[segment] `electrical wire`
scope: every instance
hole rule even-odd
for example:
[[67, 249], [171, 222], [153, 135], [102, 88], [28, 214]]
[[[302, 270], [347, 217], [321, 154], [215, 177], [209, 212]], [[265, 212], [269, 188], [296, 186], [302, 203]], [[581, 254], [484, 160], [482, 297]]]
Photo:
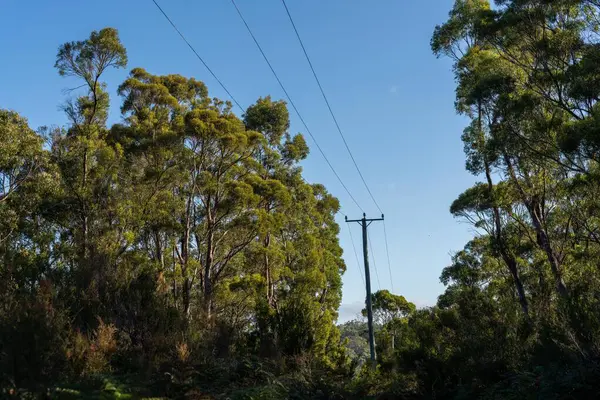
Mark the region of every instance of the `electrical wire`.
[[301, 46], [306, 59], [307, 59], [308, 63], [329, 111], [335, 124], [336, 128], [355, 167], [365, 187], [373, 202], [376, 206], [379, 212], [383, 214], [383, 212], [376, 200], [369, 187], [362, 173], [348, 144], [328, 99], [323, 88], [310, 58], [295, 24], [285, 0], [281, 0], [283, 4], [292, 26], [298, 40]]
[[182, 33], [171, 19], [161, 7], [156, 0], [152, 0], [153, 2], [167, 20], [183, 40], [208, 71], [219, 84], [227, 94], [242, 112], [243, 113], [245, 111], [234, 97], [222, 82], [208, 65]]
[[373, 249], [370, 237], [368, 235], [368, 242], [370, 250], [371, 257], [373, 262], [373, 268], [375, 271], [377, 281], [378, 285], [378, 290], [381, 290], [382, 286], [381, 287], [379, 276], [375, 258]]
[[388, 241], [387, 236], [387, 232], [386, 228], [385, 219], [383, 221], [383, 226], [385, 245], [387, 258], [388, 268], [389, 273], [392, 292], [393, 293], [395, 292], [394, 287], [392, 272], [390, 259]]
[[286, 97], [292, 107], [309, 135], [315, 144], [317, 148], [336, 177], [339, 182], [352, 200], [359, 209], [364, 212], [362, 208], [344, 183], [318, 143], [318, 142], [308, 127], [306, 123], [286, 89], [273, 67], [258, 41], [252, 31], [245, 19], [241, 11], [234, 0], [230, 0], [250, 35], [263, 57]]
[[[321, 93], [340, 136], [351, 159], [363, 183], [372, 200], [380, 212], [383, 214], [383, 212], [373, 195], [357, 163], [344, 135], [329, 101], [314, 67], [307, 50], [297, 28], [293, 18], [285, 0], [281, 0], [291, 24], [306, 59]], [[393, 277], [391, 267], [391, 265], [385, 220], [383, 222], [386, 253], [391, 286], [392, 292], [394, 292]], [[374, 253], [371, 245], [371, 251], [373, 254], [374, 265], [375, 263]]]
[[348, 229], [350, 236], [353, 249], [356, 261], [356, 264], [364, 286], [365, 280], [362, 272], [359, 260], [358, 255], [354, 241], [351, 228], [349, 223], [347, 222]]

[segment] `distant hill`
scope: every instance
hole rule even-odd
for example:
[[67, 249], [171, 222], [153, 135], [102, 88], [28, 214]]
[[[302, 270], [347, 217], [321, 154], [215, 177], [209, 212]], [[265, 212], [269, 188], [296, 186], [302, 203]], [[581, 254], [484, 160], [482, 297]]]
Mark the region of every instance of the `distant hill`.
[[368, 335], [368, 330], [366, 322], [363, 322], [359, 320], [354, 320], [338, 325], [339, 329], [340, 329], [342, 341], [348, 340], [346, 346], [351, 357], [360, 361], [366, 360], [369, 356]]

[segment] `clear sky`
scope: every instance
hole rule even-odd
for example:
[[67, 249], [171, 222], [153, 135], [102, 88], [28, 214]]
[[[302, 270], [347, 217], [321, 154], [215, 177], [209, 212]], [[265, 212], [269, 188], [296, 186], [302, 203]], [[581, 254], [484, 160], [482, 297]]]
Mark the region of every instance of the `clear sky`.
[[[476, 180], [465, 171], [460, 136], [466, 121], [454, 113], [454, 82], [449, 60], [437, 60], [430, 52], [429, 42], [434, 26], [444, 21], [454, 0], [288, 0], [288, 5], [352, 151], [386, 217], [394, 287], [395, 291], [421, 306], [434, 304], [443, 287], [439, 282], [440, 271], [449, 263], [451, 253], [462, 248], [472, 235], [470, 229], [449, 215], [449, 204]], [[58, 1], [38, 0], [0, 0], [0, 107], [12, 109], [27, 117], [33, 129], [42, 125], [60, 125], [67, 122], [58, 107], [67, 98], [63, 89], [75, 86], [74, 82], [58, 76], [53, 66], [58, 46], [67, 41], [85, 39], [91, 31], [109, 26], [117, 28], [128, 51], [129, 63], [127, 70], [112, 71], [106, 76], [113, 107], [110, 121], [119, 121], [119, 99], [115, 91], [132, 67], [142, 67], [154, 74], [176, 73], [201, 79], [207, 84], [212, 95], [225, 99], [226, 95], [164, 19], [151, 0]], [[338, 134], [279, 0], [237, 0], [238, 4], [313, 134], [369, 217], [379, 216], [358, 176]], [[282, 92], [228, 0], [158, 0], [163, 7], [244, 108], [261, 96], [284, 97]], [[340, 214], [340, 238], [347, 264], [340, 320], [346, 320], [359, 313], [365, 295], [348, 230]], [[304, 165], [307, 181], [322, 183], [340, 199], [345, 214], [358, 219], [361, 215], [314, 147]], [[379, 278], [372, 272], [373, 289], [391, 289], [381, 223], [373, 223], [370, 231]], [[362, 261], [359, 225], [350, 226]], [[291, 112], [293, 133], [304, 131], [297, 117]]]

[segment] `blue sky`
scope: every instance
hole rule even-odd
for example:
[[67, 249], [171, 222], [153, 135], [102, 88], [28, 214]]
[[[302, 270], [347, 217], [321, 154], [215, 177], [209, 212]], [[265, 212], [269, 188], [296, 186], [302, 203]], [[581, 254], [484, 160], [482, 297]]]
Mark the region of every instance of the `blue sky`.
[[[451, 252], [461, 249], [473, 234], [467, 225], [455, 221], [448, 211], [451, 202], [476, 180], [465, 171], [460, 136], [466, 121], [454, 113], [454, 82], [449, 60], [437, 60], [430, 52], [429, 42], [434, 26], [445, 20], [453, 0], [427, 0], [411, 1], [389, 0], [366, 1], [350, 0], [288, 0], [288, 5], [352, 151], [386, 217], [395, 292], [420, 305], [432, 305], [443, 289], [438, 276], [449, 261]], [[206, 81], [212, 95], [225, 99], [226, 95], [164, 19], [150, 0], [107, 0], [100, 2], [65, 0], [58, 2], [4, 0], [0, 17], [0, 47], [3, 51], [0, 66], [0, 107], [12, 109], [27, 117], [34, 128], [43, 125], [61, 125], [67, 121], [58, 107], [66, 99], [63, 89], [76, 86], [72, 80], [60, 78], [53, 68], [57, 47], [66, 41], [84, 39], [93, 31], [108, 26], [117, 28], [128, 51], [129, 63], [127, 70], [112, 71], [105, 76], [112, 101], [111, 122], [120, 120], [117, 87], [131, 68], [140, 66], [155, 74], [177, 73]], [[369, 217], [379, 216], [358, 176], [336, 130], [279, 0], [236, 0], [316, 139]], [[283, 99], [282, 92], [228, 0], [191, 1], [160, 0], [162, 6], [244, 108], [265, 94]], [[340, 320], [346, 320], [359, 313], [365, 295], [346, 224], [340, 214], [341, 240], [347, 264]], [[314, 146], [311, 155], [303, 164], [307, 181], [322, 183], [340, 199], [345, 214], [359, 219], [360, 213], [335, 178]], [[381, 223], [372, 224], [370, 231], [379, 278], [372, 272], [373, 289], [391, 288]], [[355, 224], [351, 229], [360, 254], [360, 227]], [[303, 131], [297, 117], [291, 113], [293, 133]]]

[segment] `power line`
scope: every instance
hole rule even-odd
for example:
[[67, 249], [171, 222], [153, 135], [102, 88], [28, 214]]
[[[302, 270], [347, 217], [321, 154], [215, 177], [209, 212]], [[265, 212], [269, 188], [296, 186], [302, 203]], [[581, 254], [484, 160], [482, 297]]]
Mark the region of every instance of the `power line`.
[[363, 210], [342, 180], [332, 165], [310, 130], [284, 86], [269, 60], [249, 26], [239, 8], [234, 0], [230, 0], [250, 35], [255, 43], [278, 83], [285, 95], [288, 101], [298, 116], [298, 117], [319, 151], [334, 174], [339, 182], [356, 205], [362, 212]]
[[387, 257], [388, 269], [389, 273], [392, 292], [393, 293], [395, 292], [394, 288], [392, 272], [390, 259], [388, 242], [387, 235], [386, 225], [384, 219], [383, 224], [384, 236], [386, 252]]
[[234, 97], [229, 91], [204, 60], [198, 53], [195, 49], [185, 37], [175, 24], [157, 2], [156, 0], [152, 0], [153, 2], [167, 20], [183, 40], [201, 62], [208, 71], [219, 84], [241, 111], [244, 112], [244, 110]]
[[296, 35], [316, 81], [330, 113], [347, 151], [364, 185], [372, 200], [382, 215], [383, 212], [373, 195], [352, 153], [335, 115], [314, 68], [310, 58], [295, 24], [285, 0], [282, 0], [285, 9]]
[[356, 247], [354, 241], [351, 229], [349, 223], [347, 223], [348, 229], [350, 236], [354, 253], [355, 254], [356, 264], [364, 286], [365, 282], [363, 274], [360, 265], [359, 259], [357, 253]]
[[368, 239], [371, 256], [371, 257], [373, 261], [373, 265], [375, 272], [379, 290], [383, 289], [382, 288], [379, 277], [376, 262], [372, 245], [371, 240], [369, 235]]

